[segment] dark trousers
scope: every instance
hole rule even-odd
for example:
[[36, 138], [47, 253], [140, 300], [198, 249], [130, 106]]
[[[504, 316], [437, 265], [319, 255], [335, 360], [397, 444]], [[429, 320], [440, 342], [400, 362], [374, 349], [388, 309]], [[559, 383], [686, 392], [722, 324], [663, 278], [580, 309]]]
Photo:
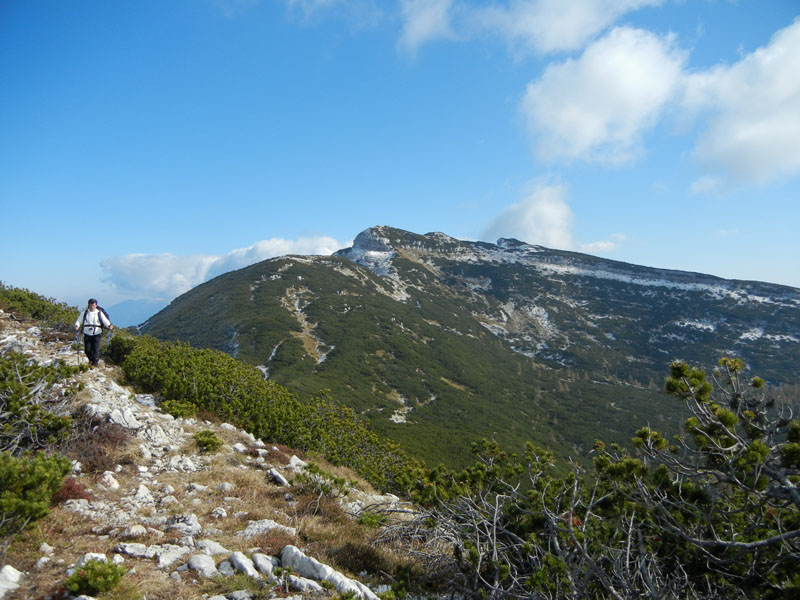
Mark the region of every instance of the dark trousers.
[[100, 348], [100, 344], [102, 333], [95, 335], [84, 335], [84, 343], [85, 353], [91, 365], [98, 366]]

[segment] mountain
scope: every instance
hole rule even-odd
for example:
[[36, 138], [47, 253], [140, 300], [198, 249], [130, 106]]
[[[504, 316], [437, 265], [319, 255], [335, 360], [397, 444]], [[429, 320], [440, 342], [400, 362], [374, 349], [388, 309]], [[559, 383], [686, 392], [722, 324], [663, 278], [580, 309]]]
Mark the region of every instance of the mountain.
[[165, 307], [167, 303], [163, 301], [143, 300], [127, 300], [114, 305], [107, 309], [115, 326], [124, 327], [133, 326], [144, 321]]
[[141, 331], [163, 339], [181, 339], [196, 346], [217, 348], [261, 367], [267, 377], [307, 395], [328, 387], [336, 398], [363, 414], [374, 427], [430, 461], [459, 462], [472, 441], [489, 436], [512, 448], [530, 439], [563, 455], [585, 454], [595, 438], [624, 443], [640, 425], [674, 432], [682, 416], [682, 408], [659, 391], [670, 361], [678, 359], [708, 367], [723, 355], [741, 356], [754, 372], [775, 385], [800, 380], [800, 289], [764, 283], [726, 280], [706, 275], [644, 267], [502, 239], [496, 244], [460, 241], [438, 232], [421, 235], [387, 227], [373, 227], [358, 235], [352, 247], [327, 257], [289, 256], [272, 259], [218, 277], [184, 294], [140, 326]]

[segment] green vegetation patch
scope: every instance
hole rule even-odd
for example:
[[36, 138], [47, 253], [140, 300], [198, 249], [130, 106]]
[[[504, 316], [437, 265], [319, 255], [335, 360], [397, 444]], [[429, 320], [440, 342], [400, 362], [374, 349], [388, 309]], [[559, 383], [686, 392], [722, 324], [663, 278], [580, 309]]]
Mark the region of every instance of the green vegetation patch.
[[120, 360], [126, 379], [144, 391], [161, 394], [172, 407], [191, 404], [198, 410], [209, 411], [262, 439], [307, 451], [318, 452], [332, 463], [352, 468], [380, 489], [403, 490], [412, 471], [420, 466], [397, 445], [380, 439], [352, 410], [339, 404], [329, 394], [319, 394], [304, 402], [285, 388], [265, 379], [257, 368], [243, 363], [220, 351], [194, 348], [185, 344], [159, 341], [149, 336], [134, 338], [123, 336], [114, 336], [111, 343], [111, 355]]
[[54, 327], [66, 329], [71, 327], [75, 320], [78, 313], [78, 309], [58, 300], [47, 298], [31, 291], [6, 285], [0, 282], [0, 309], [20, 317], [28, 317], [36, 319]]

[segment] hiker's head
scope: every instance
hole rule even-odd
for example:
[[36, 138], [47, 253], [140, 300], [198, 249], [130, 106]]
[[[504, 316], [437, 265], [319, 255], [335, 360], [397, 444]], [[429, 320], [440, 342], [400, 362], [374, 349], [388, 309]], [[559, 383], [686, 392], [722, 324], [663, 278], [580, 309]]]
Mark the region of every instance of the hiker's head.
[[98, 307], [97, 306], [97, 300], [93, 298], [92, 298], [88, 300], [88, 306], [90, 309]]

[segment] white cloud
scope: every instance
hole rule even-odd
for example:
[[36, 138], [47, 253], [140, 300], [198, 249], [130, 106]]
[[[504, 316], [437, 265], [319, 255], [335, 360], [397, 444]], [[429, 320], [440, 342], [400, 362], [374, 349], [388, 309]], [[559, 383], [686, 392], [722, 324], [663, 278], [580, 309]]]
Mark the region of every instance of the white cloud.
[[290, 9], [299, 10], [307, 17], [312, 15], [318, 11], [328, 9], [341, 2], [338, 0], [287, 0], [287, 3]]
[[413, 55], [421, 45], [432, 40], [453, 37], [450, 20], [451, 16], [451, 9], [453, 0], [401, 0], [402, 15], [404, 22], [403, 30], [398, 43], [401, 48]]
[[535, 141], [536, 152], [544, 159], [578, 159], [608, 163], [627, 163], [639, 156], [642, 133], [656, 124], [661, 113], [679, 90], [685, 53], [676, 48], [672, 36], [659, 36], [643, 30], [619, 27], [586, 48], [581, 57], [549, 65], [540, 78], [528, 85], [521, 108]]
[[472, 11], [470, 18], [473, 27], [497, 32], [514, 47], [541, 53], [575, 50], [584, 47], [588, 41], [614, 23], [624, 14], [646, 6], [660, 5], [663, 0], [514, 0], [506, 6], [497, 5]]
[[572, 233], [573, 214], [566, 200], [567, 191], [564, 185], [535, 184], [524, 199], [504, 209], [484, 231], [481, 239], [493, 241], [501, 237], [518, 239], [527, 243], [562, 249], [568, 249], [573, 246]]
[[532, 183], [526, 197], [522, 200], [505, 208], [484, 230], [481, 239], [493, 242], [500, 238], [514, 238], [529, 244], [564, 250], [574, 250], [594, 254], [608, 253], [617, 249], [620, 243], [626, 240], [627, 236], [618, 233], [611, 235], [609, 240], [578, 244], [574, 242], [572, 230], [573, 213], [567, 201], [567, 187], [561, 184], [551, 184], [538, 181]]
[[767, 46], [758, 49], [731, 66], [719, 66], [704, 72], [688, 75], [686, 81], [685, 106], [695, 112], [706, 111], [709, 118], [708, 128], [700, 134], [693, 156], [709, 170], [725, 176], [726, 180], [762, 183], [784, 176], [800, 174], [800, 79], [798, 75], [800, 63], [800, 19], [796, 19], [793, 24], [775, 33]]
[[723, 182], [719, 177], [713, 176], [702, 176], [691, 183], [690, 188], [690, 192], [693, 194], [702, 194], [716, 191], [723, 187]]
[[582, 252], [590, 254], [606, 254], [614, 251], [619, 247], [620, 243], [626, 240], [627, 236], [623, 234], [612, 234], [609, 240], [599, 241], [580, 244], [578, 249]]
[[244, 267], [269, 258], [290, 254], [317, 255], [330, 255], [335, 251], [346, 246], [330, 237], [321, 236], [289, 240], [274, 238], [257, 242], [248, 247], [233, 250], [223, 255], [134, 254], [103, 259], [100, 264], [105, 274], [105, 278], [121, 295], [136, 299], [169, 300], [189, 290], [199, 284], [222, 273]]

